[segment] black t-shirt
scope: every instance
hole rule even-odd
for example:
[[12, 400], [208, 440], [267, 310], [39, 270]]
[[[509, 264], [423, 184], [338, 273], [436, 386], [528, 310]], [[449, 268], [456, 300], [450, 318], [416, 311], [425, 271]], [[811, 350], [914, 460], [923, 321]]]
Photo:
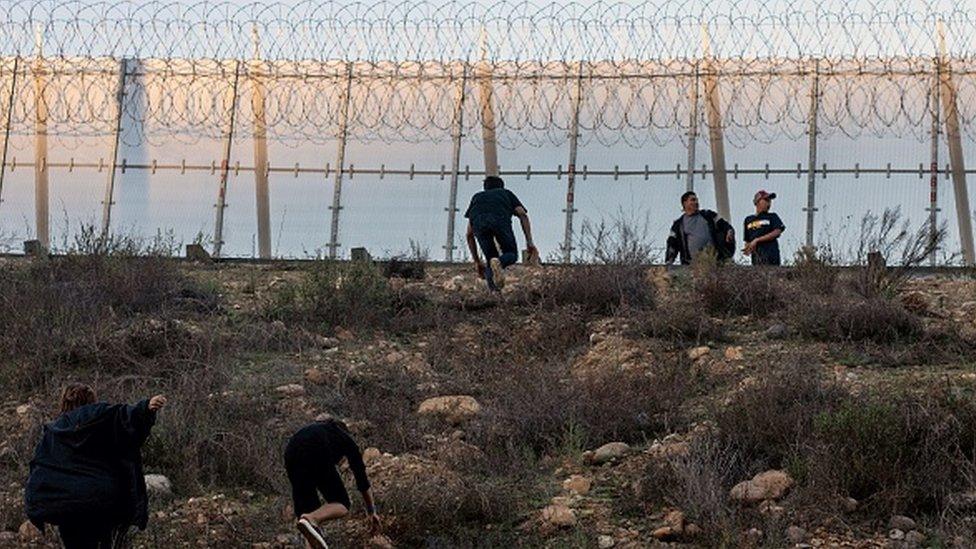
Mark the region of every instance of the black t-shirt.
[[479, 218], [488, 217], [498, 219], [509, 219], [514, 215], [517, 207], [525, 208], [515, 194], [508, 189], [498, 188], [478, 192], [472, 198], [468, 208], [465, 213], [465, 217], [471, 220], [476, 225]]
[[[744, 241], [748, 243], [755, 239], [766, 235], [777, 229], [785, 231], [785, 226], [776, 213], [766, 212], [747, 216], [744, 223]], [[781, 265], [778, 238], [770, 241], [759, 243], [751, 257], [753, 265]]]
[[350, 435], [340, 425], [333, 421], [324, 421], [311, 424], [297, 431], [291, 438], [286, 446], [285, 455], [286, 462], [291, 461], [301, 463], [309, 467], [336, 466], [344, 456], [354, 476], [359, 491], [365, 491], [370, 487], [362, 455], [357, 445]]

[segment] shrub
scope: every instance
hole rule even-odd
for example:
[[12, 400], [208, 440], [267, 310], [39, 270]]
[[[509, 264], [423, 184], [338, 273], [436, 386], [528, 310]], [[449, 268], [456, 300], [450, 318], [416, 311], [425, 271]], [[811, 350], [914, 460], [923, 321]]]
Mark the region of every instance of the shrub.
[[706, 313], [697, 300], [669, 300], [660, 304], [656, 309], [634, 315], [631, 319], [631, 333], [636, 336], [660, 339], [678, 346], [696, 345], [708, 341], [721, 341], [724, 337], [724, 328]]
[[869, 341], [877, 343], [890, 343], [911, 341], [923, 334], [924, 328], [919, 318], [906, 310], [900, 303], [880, 298], [865, 299], [859, 296], [833, 296], [796, 300], [790, 304], [790, 317], [797, 334], [823, 341], [849, 340], [854, 341]]
[[268, 319], [311, 324], [326, 329], [331, 329], [337, 326], [379, 327], [387, 323], [393, 314], [393, 295], [387, 281], [371, 262], [360, 262], [342, 263], [330, 260], [317, 261], [305, 270], [299, 283], [285, 284], [283, 288], [273, 293], [264, 306], [264, 314]]
[[765, 316], [781, 308], [783, 304], [774, 273], [766, 269], [746, 268], [729, 265], [721, 265], [707, 266], [704, 261], [697, 263], [695, 270], [695, 289], [698, 293], [707, 313], [719, 315], [742, 315]]
[[789, 278], [796, 284], [801, 292], [807, 294], [827, 296], [833, 294], [837, 281], [837, 268], [830, 248], [822, 248], [815, 250], [803, 247], [796, 252], [792, 269], [788, 273]]
[[542, 290], [542, 304], [547, 307], [557, 307], [569, 305], [579, 305], [587, 314], [612, 315], [623, 309], [645, 309], [653, 306], [654, 290], [645, 277], [646, 268], [637, 264], [624, 263], [605, 265], [578, 265], [562, 269], [546, 280]]
[[396, 277], [411, 280], [423, 280], [426, 275], [426, 264], [429, 258], [427, 250], [422, 249], [417, 243], [411, 241], [411, 252], [407, 254], [395, 256], [386, 261], [383, 267], [383, 276], [387, 278]]

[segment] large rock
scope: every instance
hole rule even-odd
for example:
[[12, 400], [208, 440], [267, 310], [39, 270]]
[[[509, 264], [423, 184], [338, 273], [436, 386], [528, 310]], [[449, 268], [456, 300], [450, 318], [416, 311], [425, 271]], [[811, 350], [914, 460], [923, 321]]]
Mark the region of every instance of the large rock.
[[585, 495], [590, 491], [592, 484], [592, 479], [581, 475], [573, 475], [563, 481], [563, 486], [564, 490], [577, 495]]
[[166, 476], [159, 474], [146, 474], [145, 477], [146, 488], [148, 493], [155, 496], [168, 496], [172, 494], [172, 488], [170, 480]]
[[630, 446], [623, 442], [612, 442], [603, 445], [595, 450], [590, 457], [590, 461], [595, 464], [602, 464], [622, 457], [626, 455], [630, 452]]
[[796, 482], [784, 471], [778, 470], [770, 470], [756, 475], [750, 480], [741, 482], [732, 488], [730, 495], [731, 499], [746, 504], [753, 504], [768, 500], [777, 500], [783, 497]]
[[704, 357], [710, 353], [711, 349], [707, 346], [698, 346], [687, 351], [687, 355], [690, 360], [696, 361]]
[[467, 395], [456, 395], [435, 397], [425, 400], [420, 405], [417, 413], [422, 416], [440, 418], [454, 425], [459, 425], [481, 414], [483, 409], [476, 399]]
[[917, 529], [917, 525], [915, 521], [909, 517], [902, 515], [893, 515], [889, 521], [889, 528], [902, 530], [906, 532]]
[[564, 505], [550, 505], [542, 510], [542, 520], [553, 526], [560, 527], [570, 527], [575, 526], [577, 522], [577, 518], [574, 510]]
[[275, 388], [275, 392], [282, 396], [289, 397], [297, 397], [304, 396], [306, 392], [304, 387], [299, 384], [286, 384]]
[[20, 524], [18, 531], [18, 535], [22, 542], [28, 543], [40, 541], [43, 536], [42, 532], [35, 527], [31, 522], [26, 520]]

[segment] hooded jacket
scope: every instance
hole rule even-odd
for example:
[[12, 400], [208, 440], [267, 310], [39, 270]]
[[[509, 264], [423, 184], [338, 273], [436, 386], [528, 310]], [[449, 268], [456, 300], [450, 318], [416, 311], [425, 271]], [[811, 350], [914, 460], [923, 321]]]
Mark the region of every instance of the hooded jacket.
[[[729, 242], [725, 238], [729, 231], [734, 231], [732, 226], [715, 212], [710, 210], [703, 209], [698, 212], [707, 222], [717, 256], [720, 261], [724, 261], [733, 257], [735, 252], [735, 241]], [[683, 214], [672, 225], [667, 242], [666, 261], [669, 265], [675, 258], [680, 256], [680, 261], [683, 266], [691, 263], [691, 255], [688, 248], [686, 236], [683, 229]]]
[[156, 414], [148, 409], [149, 400], [144, 400], [133, 406], [101, 402], [82, 406], [63, 414], [43, 428], [43, 433], [30, 465], [30, 473], [25, 492], [26, 516], [40, 529], [45, 523], [57, 525], [80, 515], [102, 517], [118, 526], [134, 525], [141, 529], [146, 527], [148, 516], [148, 503], [140, 450], [155, 422]]

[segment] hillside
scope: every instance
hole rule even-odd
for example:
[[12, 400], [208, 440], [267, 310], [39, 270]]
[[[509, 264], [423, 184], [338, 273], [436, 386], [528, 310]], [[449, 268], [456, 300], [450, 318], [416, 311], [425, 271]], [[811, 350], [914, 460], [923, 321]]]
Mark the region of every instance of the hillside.
[[487, 294], [469, 266], [443, 267], [405, 258], [391, 263], [193, 264], [165, 258], [107, 254], [0, 262], [0, 547], [58, 547], [55, 533], [41, 534], [24, 522], [23, 486], [40, 425], [54, 418], [60, 387], [69, 380], [89, 383], [106, 400], [132, 402], [162, 392], [170, 399], [142, 454], [153, 480], [149, 529], [133, 537], [136, 547], [298, 547], [281, 452], [289, 433], [324, 414], [345, 419], [361, 445], [385, 525], [386, 539], [369, 539], [348, 470], [354, 516], [326, 530], [337, 546], [619, 547], [972, 547], [976, 527], [976, 280], [971, 276], [931, 276], [858, 268], [841, 271], [814, 260], [776, 271], [707, 264], [671, 271], [626, 264], [562, 267], [513, 267], [501, 296]]

